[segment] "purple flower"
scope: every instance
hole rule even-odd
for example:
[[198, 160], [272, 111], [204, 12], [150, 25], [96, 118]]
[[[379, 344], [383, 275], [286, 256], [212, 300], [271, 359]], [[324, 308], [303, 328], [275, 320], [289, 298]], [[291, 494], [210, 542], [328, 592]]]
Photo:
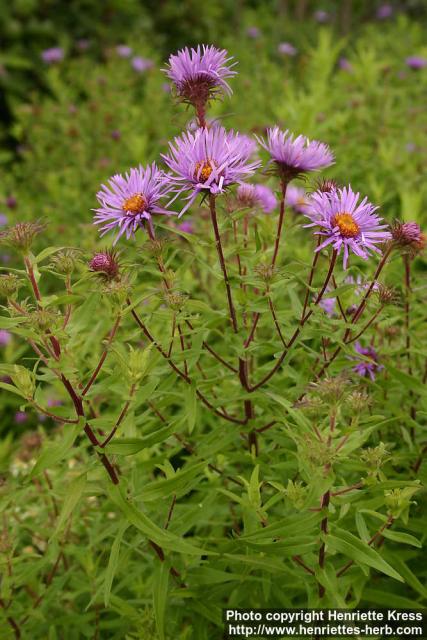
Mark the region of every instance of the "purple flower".
[[101, 275], [108, 280], [113, 280], [119, 275], [120, 269], [120, 264], [116, 250], [113, 249], [95, 253], [90, 262], [89, 263], [89, 269], [93, 272]]
[[47, 406], [51, 408], [53, 407], [57, 407], [62, 405], [62, 401], [58, 399], [52, 398], [48, 398], [47, 401]]
[[277, 205], [277, 200], [273, 192], [269, 187], [262, 185], [256, 185], [244, 183], [237, 188], [237, 201], [244, 207], [252, 208], [259, 207], [266, 213], [269, 213], [274, 210]]
[[246, 32], [248, 36], [249, 37], [253, 39], [257, 39], [260, 37], [261, 33], [260, 29], [258, 27], [254, 26], [250, 27], [249, 27]]
[[184, 221], [178, 225], [177, 224], [177, 229], [182, 232], [190, 234], [194, 234], [194, 229], [193, 224], [189, 219], [188, 221]]
[[153, 67], [153, 61], [149, 59], [138, 56], [136, 56], [132, 58], [131, 65], [135, 72], [142, 73]]
[[[332, 297], [330, 298], [322, 298], [318, 304], [325, 311], [328, 316], [333, 317], [335, 314], [335, 310], [336, 298]], [[327, 291], [329, 290], [328, 288]]]
[[396, 221], [391, 228], [391, 233], [395, 244], [399, 247], [409, 250], [414, 256], [425, 248], [426, 244], [426, 238], [417, 222], [409, 222], [403, 223]]
[[338, 64], [340, 69], [344, 71], [351, 72], [352, 72], [353, 68], [352, 64], [351, 64], [347, 58], [343, 57], [341, 57]]
[[177, 95], [182, 99], [194, 105], [204, 105], [209, 99], [213, 99], [219, 94], [226, 94], [230, 95], [232, 91], [226, 80], [237, 73], [231, 69], [236, 63], [231, 63], [233, 57], [228, 57], [227, 51], [218, 49], [213, 46], [200, 45], [195, 49], [184, 48], [176, 54], [170, 56], [167, 68], [163, 70], [175, 85]]
[[119, 57], [125, 58], [129, 58], [132, 54], [132, 48], [127, 45], [117, 45], [116, 48], [116, 53], [117, 53]]
[[210, 129], [200, 128], [195, 132], [186, 132], [169, 144], [170, 148], [169, 156], [162, 154], [162, 158], [175, 175], [167, 175], [176, 194], [174, 199], [184, 192], [189, 191], [188, 201], [180, 214], [181, 215], [191, 206], [199, 193], [203, 192], [215, 195], [223, 193], [226, 188], [235, 183], [240, 184], [259, 167], [260, 161], [251, 160], [253, 148], [246, 138], [233, 131], [226, 131], [222, 126], [215, 126]]
[[8, 223], [8, 219], [6, 215], [2, 213], [0, 213], [0, 226], [4, 226]]
[[283, 55], [290, 56], [294, 56], [297, 54], [297, 50], [291, 43], [287, 42], [283, 42], [278, 45], [278, 52]]
[[171, 88], [170, 84], [166, 82], [162, 84], [162, 88], [163, 92], [168, 93], [170, 93], [171, 89]]
[[391, 233], [383, 230], [389, 226], [381, 223], [382, 219], [374, 213], [379, 208], [369, 203], [366, 197], [359, 203], [359, 193], [354, 193], [350, 186], [328, 192], [316, 191], [311, 197], [312, 206], [306, 215], [313, 221], [308, 226], [318, 226], [322, 229], [315, 233], [326, 238], [315, 251], [320, 251], [330, 243], [339, 254], [343, 248], [343, 265], [345, 270], [350, 250], [358, 256], [364, 259], [368, 259], [371, 250], [381, 253], [376, 244], [384, 242], [391, 238]]
[[53, 64], [58, 63], [62, 61], [64, 56], [64, 52], [62, 48], [58, 47], [52, 47], [42, 51], [41, 56], [42, 60], [47, 64]]
[[257, 137], [258, 142], [268, 151], [276, 165], [282, 178], [287, 181], [299, 175], [308, 171], [314, 171], [331, 165], [334, 161], [334, 156], [326, 144], [316, 141], [310, 141], [305, 136], [301, 135], [296, 137], [287, 130], [283, 132], [277, 126], [267, 130], [267, 141]]
[[16, 412], [14, 417], [15, 423], [20, 424], [25, 423], [28, 419], [28, 415], [25, 413], [27, 412], [19, 411], [17, 412]]
[[327, 12], [323, 10], [319, 10], [315, 11], [314, 16], [315, 20], [319, 23], [326, 23], [328, 22], [330, 17], [328, 12]]
[[413, 142], [408, 142], [405, 146], [405, 148], [408, 153], [412, 153], [416, 151], [417, 149], [417, 147], [415, 143]]
[[307, 213], [309, 209], [310, 205], [310, 200], [309, 196], [303, 188], [299, 187], [289, 184], [286, 189], [285, 204], [291, 207], [296, 211], [300, 213]]
[[0, 329], [0, 346], [6, 346], [10, 343], [12, 338], [12, 334], [6, 330]]
[[420, 56], [408, 56], [405, 61], [406, 65], [412, 69], [417, 70], [421, 69], [427, 66], [427, 58]]
[[97, 198], [102, 207], [95, 209], [95, 224], [100, 224], [101, 236], [111, 230], [118, 230], [118, 234], [114, 242], [114, 245], [123, 234], [129, 239], [138, 229], [144, 225], [144, 221], [151, 221], [152, 214], [168, 214], [172, 213], [159, 206], [158, 201], [167, 194], [169, 189], [165, 181], [165, 176], [157, 167], [154, 162], [151, 166], [134, 168], [124, 175], [117, 174], [110, 179], [108, 185], [102, 185], [102, 189], [97, 194]]
[[375, 374], [384, 368], [378, 361], [378, 355], [373, 346], [363, 347], [358, 340], [355, 345], [355, 351], [365, 357], [352, 368], [359, 375], [363, 377], [369, 377], [373, 382], [375, 379]]
[[393, 13], [393, 9], [392, 5], [388, 4], [384, 4], [380, 6], [379, 6], [376, 12], [376, 18], [382, 20], [387, 19], [391, 17]]

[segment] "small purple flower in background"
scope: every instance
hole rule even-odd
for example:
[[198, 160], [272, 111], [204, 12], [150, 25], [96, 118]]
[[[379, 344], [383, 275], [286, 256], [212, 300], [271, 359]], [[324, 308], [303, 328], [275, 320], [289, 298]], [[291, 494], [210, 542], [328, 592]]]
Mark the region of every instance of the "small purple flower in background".
[[286, 205], [292, 207], [296, 211], [300, 213], [305, 213], [309, 210], [310, 204], [310, 197], [303, 188], [289, 184], [286, 191], [285, 202]]
[[339, 60], [338, 65], [341, 70], [349, 72], [352, 72], [353, 68], [352, 64], [351, 64], [347, 58], [343, 57], [342, 56]]
[[379, 6], [376, 12], [376, 18], [380, 20], [384, 20], [390, 18], [393, 14], [394, 10], [392, 5], [390, 4], [384, 4], [380, 6]]
[[254, 26], [247, 28], [246, 32], [248, 36], [249, 37], [253, 39], [257, 39], [261, 36], [261, 32], [259, 28]]
[[167, 68], [163, 70], [174, 84], [178, 97], [194, 105], [204, 105], [209, 100], [223, 94], [231, 95], [232, 91], [226, 80], [237, 74], [232, 68], [236, 63], [232, 62], [233, 58], [228, 56], [227, 51], [218, 49], [213, 46], [202, 45], [191, 49], [185, 48], [170, 56]]
[[52, 408], [53, 407], [57, 407], [62, 405], [62, 401], [58, 399], [52, 398], [48, 398], [47, 401], [47, 406]]
[[11, 209], [12, 209], [16, 208], [17, 204], [17, 199], [12, 195], [11, 195], [6, 198], [6, 206]]
[[2, 213], [0, 213], [0, 226], [4, 226], [7, 225], [8, 221], [8, 219], [6, 215]]
[[287, 42], [283, 42], [278, 45], [278, 52], [283, 55], [290, 56], [294, 56], [297, 54], [297, 50], [291, 43]]
[[121, 134], [119, 130], [113, 130], [111, 133], [111, 138], [114, 140], [119, 140], [121, 138]]
[[378, 361], [379, 359], [377, 353], [373, 346], [363, 347], [358, 340], [355, 345], [355, 351], [365, 358], [357, 363], [352, 369], [359, 375], [363, 377], [369, 377], [373, 381], [375, 381], [375, 374], [384, 369], [383, 365], [380, 365]]
[[162, 86], [162, 91], [165, 93], [170, 93], [171, 91], [171, 87], [169, 83], [163, 83]]
[[252, 208], [259, 207], [266, 213], [270, 213], [277, 207], [277, 199], [273, 192], [269, 187], [262, 185], [256, 185], [244, 183], [237, 188], [237, 200], [239, 204], [246, 208]]
[[189, 220], [185, 221], [184, 221], [178, 225], [177, 224], [177, 229], [182, 232], [190, 234], [194, 234], [194, 230], [193, 223]]
[[129, 58], [132, 54], [133, 51], [132, 48], [127, 45], [117, 45], [116, 48], [116, 53], [117, 53], [119, 57], [125, 58]]
[[427, 58], [420, 56], [410, 56], [406, 58], [405, 62], [407, 66], [414, 70], [418, 70], [426, 67], [427, 65]]
[[131, 63], [132, 68], [138, 73], [142, 73], [152, 68], [154, 65], [153, 61], [149, 59], [141, 57], [142, 56], [136, 56], [132, 58]]
[[192, 204], [198, 195], [203, 192], [216, 195], [224, 192], [226, 188], [235, 183], [240, 184], [260, 166], [260, 161], [250, 159], [254, 148], [246, 138], [233, 131], [226, 131], [222, 126], [216, 126], [210, 129], [200, 128], [194, 133], [186, 132], [169, 143], [170, 149], [169, 155], [162, 154], [163, 160], [175, 175], [166, 176], [176, 194], [174, 200], [185, 191], [191, 191], [187, 203], [179, 215], [181, 216]]
[[326, 23], [329, 21], [330, 17], [329, 13], [327, 11], [323, 10], [319, 10], [315, 11], [314, 16], [315, 20], [319, 23]]
[[6, 346], [11, 342], [12, 338], [12, 334], [6, 330], [0, 329], [0, 346], [2, 347]]
[[64, 50], [59, 47], [52, 47], [42, 51], [41, 56], [42, 60], [47, 64], [53, 64], [58, 63], [62, 61], [64, 57]]
[[166, 183], [164, 173], [159, 170], [154, 162], [151, 166], [130, 169], [124, 176], [119, 174], [115, 175], [109, 180], [108, 185], [102, 185], [102, 189], [97, 194], [97, 198], [102, 207], [95, 209], [95, 224], [100, 224], [101, 236], [110, 231], [118, 230], [114, 245], [124, 233], [128, 240], [139, 228], [144, 226], [145, 221], [150, 222], [153, 214], [165, 214], [169, 215], [173, 213], [159, 206], [158, 201], [167, 194], [170, 189]]
[[296, 137], [287, 130], [283, 132], [277, 126], [267, 130], [267, 141], [257, 137], [259, 144], [268, 151], [277, 167], [282, 178], [287, 181], [309, 171], [313, 171], [321, 169], [331, 165], [334, 161], [334, 156], [326, 144], [316, 141], [309, 141], [303, 134]]
[[[333, 317], [335, 314], [335, 310], [336, 298], [332, 297], [328, 298], [329, 297], [323, 297], [318, 304], [325, 312], [328, 316]], [[326, 291], [330, 291], [328, 288]]]
[[19, 411], [15, 413], [14, 419], [16, 424], [21, 424], [25, 423], [28, 419], [28, 417], [27, 413], [22, 411]]
[[388, 225], [379, 223], [383, 220], [374, 213], [378, 208], [370, 203], [366, 197], [359, 203], [359, 193], [354, 193], [350, 187], [327, 192], [316, 191], [311, 197], [312, 206], [306, 215], [313, 221], [306, 226], [318, 226], [322, 229], [315, 234], [325, 236], [325, 240], [315, 251], [319, 251], [330, 244], [339, 255], [343, 248], [343, 266], [346, 270], [349, 255], [349, 251], [366, 260], [369, 256], [371, 251], [381, 253], [376, 244], [385, 242], [391, 238], [391, 233], [387, 231]]
[[408, 153], [412, 153], [416, 151], [417, 149], [417, 147], [415, 143], [413, 142], [409, 142], [405, 145], [405, 149]]

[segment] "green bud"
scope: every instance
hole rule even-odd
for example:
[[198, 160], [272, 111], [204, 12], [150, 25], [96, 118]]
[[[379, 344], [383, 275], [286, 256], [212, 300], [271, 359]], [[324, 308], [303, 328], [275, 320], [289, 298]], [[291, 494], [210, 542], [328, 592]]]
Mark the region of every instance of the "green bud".
[[52, 269], [61, 274], [66, 275], [71, 275], [75, 268], [77, 259], [77, 252], [73, 250], [66, 250], [60, 252], [54, 256], [52, 260], [50, 265]]
[[0, 234], [0, 243], [2, 243], [12, 247], [24, 253], [28, 253], [35, 237], [45, 229], [47, 225], [37, 222], [25, 222], [21, 223], [18, 223]]
[[18, 290], [21, 284], [19, 278], [14, 274], [2, 274], [0, 277], [0, 295], [7, 298], [12, 297]]
[[420, 487], [405, 487], [391, 490], [384, 492], [385, 498], [385, 503], [389, 509], [389, 514], [395, 519], [402, 517], [403, 521], [406, 523], [408, 519], [410, 504], [417, 504], [411, 500], [412, 496], [422, 488]]
[[167, 291], [164, 297], [167, 304], [172, 310], [176, 311], [180, 311], [184, 306], [188, 298], [188, 296], [179, 292], [173, 292]]
[[303, 483], [299, 481], [293, 482], [292, 480], [288, 480], [288, 485], [284, 492], [286, 496], [293, 506], [299, 510], [303, 509], [305, 505], [306, 500], [308, 491], [308, 487], [303, 485]]
[[10, 377], [17, 388], [21, 392], [24, 397], [28, 399], [32, 399], [34, 395], [35, 391], [36, 385], [35, 377], [33, 373], [24, 367], [18, 365], [14, 365], [13, 370]]

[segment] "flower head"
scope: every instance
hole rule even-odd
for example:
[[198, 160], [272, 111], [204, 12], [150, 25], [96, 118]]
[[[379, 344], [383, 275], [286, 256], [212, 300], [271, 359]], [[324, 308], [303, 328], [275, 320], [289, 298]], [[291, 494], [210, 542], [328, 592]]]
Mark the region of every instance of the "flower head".
[[315, 11], [314, 16], [315, 20], [319, 23], [324, 23], [328, 22], [330, 18], [330, 14], [327, 11], [323, 10], [319, 10]]
[[0, 347], [7, 346], [10, 342], [12, 338], [12, 337], [11, 333], [6, 330], [0, 329]]
[[247, 183], [242, 183], [237, 190], [237, 202], [243, 207], [252, 208], [259, 207], [266, 213], [270, 213], [277, 206], [277, 200], [273, 192], [269, 187], [262, 185], [255, 185]]
[[353, 68], [353, 66], [347, 58], [343, 57], [342, 56], [339, 60], [338, 64], [340, 69], [344, 71], [351, 72], [352, 72]]
[[176, 194], [175, 198], [185, 191], [190, 191], [187, 204], [181, 212], [180, 216], [190, 207], [199, 193], [216, 195], [224, 192], [226, 188], [235, 183], [241, 184], [246, 178], [254, 173], [260, 162], [252, 159], [253, 147], [246, 138], [233, 131], [227, 131], [222, 127], [216, 126], [210, 129], [200, 128], [195, 132], [186, 132], [169, 144], [171, 153], [162, 155], [163, 160], [173, 173], [167, 176]]
[[0, 244], [3, 243], [25, 253], [29, 250], [35, 237], [45, 229], [47, 226], [39, 222], [21, 222], [23, 223], [18, 223], [2, 232], [0, 232]]
[[249, 37], [253, 39], [257, 39], [261, 36], [261, 32], [259, 28], [255, 26], [253, 26], [247, 28], [246, 32], [248, 36]]
[[377, 19], [384, 20], [390, 18], [393, 14], [393, 6], [390, 4], [386, 3], [379, 6], [376, 12], [376, 15]]
[[120, 268], [117, 252], [114, 250], [107, 250], [95, 253], [89, 263], [89, 269], [93, 272], [100, 274], [108, 280], [114, 279], [118, 276]]
[[142, 56], [136, 56], [132, 58], [131, 63], [132, 68], [138, 73], [142, 73], [153, 67], [153, 61], [149, 59], [141, 57]]
[[53, 64], [61, 62], [64, 56], [64, 52], [62, 48], [58, 47], [52, 47], [42, 51], [41, 56], [42, 60], [47, 64]]
[[371, 250], [381, 253], [376, 245], [391, 239], [391, 234], [386, 229], [387, 225], [381, 223], [382, 219], [374, 213], [377, 208], [369, 202], [366, 197], [359, 203], [359, 193], [354, 193], [350, 187], [327, 192], [318, 191], [312, 194], [312, 206], [306, 215], [313, 221], [308, 226], [318, 226], [321, 230], [315, 233], [325, 237], [324, 242], [320, 244], [316, 251], [320, 251], [330, 243], [338, 254], [343, 250], [343, 267], [347, 267], [349, 251], [364, 259], [368, 259]]
[[150, 221], [153, 214], [169, 214], [173, 213], [159, 206], [159, 200], [167, 194], [169, 190], [164, 174], [157, 167], [154, 162], [151, 166], [134, 168], [124, 175], [119, 174], [115, 175], [109, 180], [108, 185], [102, 185], [101, 190], [96, 194], [101, 207], [94, 210], [96, 214], [94, 223], [102, 225], [100, 228], [103, 235], [111, 230], [118, 229], [118, 234], [114, 243], [125, 233], [128, 240], [138, 229], [144, 225], [144, 221]]
[[377, 352], [372, 345], [368, 347], [362, 347], [359, 341], [355, 345], [355, 350], [358, 354], [363, 356], [364, 358], [355, 365], [353, 369], [359, 375], [363, 377], [369, 377], [373, 382], [375, 379], [375, 374], [383, 369], [383, 365], [380, 365], [378, 361], [379, 360]]
[[231, 63], [232, 59], [224, 49], [218, 49], [211, 45], [200, 45], [195, 49], [185, 48], [170, 56], [167, 69], [163, 69], [175, 86], [176, 92], [179, 98], [196, 106], [204, 105], [207, 101], [216, 97], [220, 94], [232, 94], [231, 89], [226, 80], [237, 73], [231, 68], [237, 63]]
[[285, 199], [285, 204], [291, 207], [296, 211], [300, 213], [307, 213], [310, 206], [310, 197], [303, 188], [299, 187], [289, 184], [287, 187]]
[[283, 55], [290, 56], [294, 56], [297, 54], [297, 50], [291, 43], [287, 42], [283, 42], [278, 45], [278, 52]]
[[406, 65], [412, 69], [417, 70], [421, 69], [427, 66], [427, 58], [420, 56], [408, 56], [405, 61]]
[[268, 151], [282, 178], [288, 181], [306, 172], [318, 170], [326, 167], [330, 165], [334, 162], [334, 156], [326, 144], [316, 141], [309, 141], [305, 136], [301, 135], [296, 137], [287, 130], [283, 132], [277, 126], [267, 130], [267, 141], [258, 138], [258, 142]]
[[403, 223], [396, 221], [391, 228], [391, 232], [395, 245], [414, 256], [421, 252], [426, 247], [426, 237], [422, 232], [420, 226], [415, 222], [411, 222]]
[[132, 48], [127, 45], [119, 45], [117, 46], [116, 47], [116, 51], [119, 57], [125, 58], [129, 58], [132, 54]]

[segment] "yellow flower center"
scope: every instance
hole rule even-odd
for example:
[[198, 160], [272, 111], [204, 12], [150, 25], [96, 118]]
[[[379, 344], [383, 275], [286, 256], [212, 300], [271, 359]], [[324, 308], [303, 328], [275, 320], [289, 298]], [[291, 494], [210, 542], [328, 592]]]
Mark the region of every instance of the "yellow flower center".
[[207, 181], [216, 165], [214, 161], [208, 159], [206, 160], [197, 162], [195, 166], [194, 177], [198, 182], [203, 183]]
[[145, 198], [142, 193], [137, 193], [128, 198], [123, 202], [122, 209], [127, 212], [135, 214], [139, 214], [143, 213], [147, 205], [147, 202]]
[[352, 238], [358, 235], [360, 228], [359, 226], [350, 213], [344, 213], [346, 212], [335, 215], [332, 221], [333, 227], [337, 226], [339, 228], [341, 235], [347, 238]]

